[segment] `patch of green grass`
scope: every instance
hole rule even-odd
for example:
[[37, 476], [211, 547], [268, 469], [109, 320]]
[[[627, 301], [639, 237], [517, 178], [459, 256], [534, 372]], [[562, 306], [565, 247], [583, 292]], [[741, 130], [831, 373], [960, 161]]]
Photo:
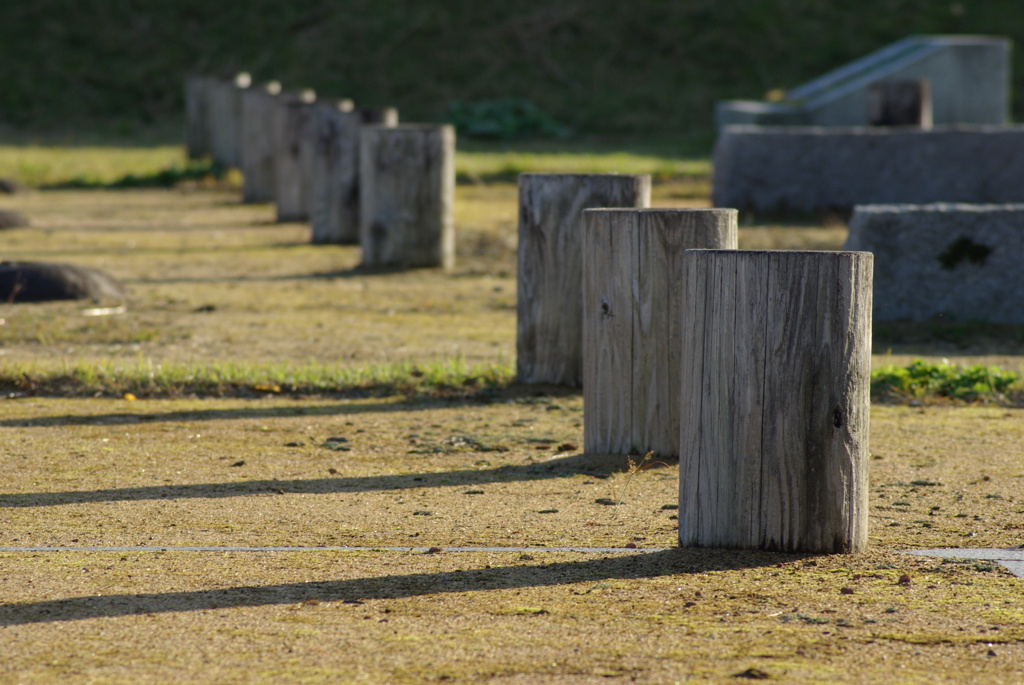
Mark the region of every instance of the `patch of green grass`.
[[0, 392], [52, 396], [94, 396], [177, 397], [190, 395], [223, 397], [274, 394], [354, 394], [422, 396], [466, 395], [493, 392], [509, 385], [514, 377], [513, 365], [501, 362], [471, 365], [456, 357], [425, 364], [402, 362], [348, 366], [313, 363], [303, 364], [208, 363], [202, 364], [155, 364], [141, 358], [132, 362], [70, 363], [57, 364], [23, 363], [0, 363]]
[[99, 178], [94, 174], [82, 175], [42, 187], [75, 189], [84, 188], [170, 188], [184, 182], [217, 181], [225, 177], [227, 171], [221, 164], [208, 160], [190, 161], [183, 165], [175, 164], [167, 168], [143, 172], [129, 172], [119, 177], [109, 181]]
[[[183, 147], [159, 146], [150, 148], [89, 146], [83, 147], [34, 145], [0, 145], [0, 178], [9, 178], [31, 187], [54, 188], [117, 188], [172, 187], [184, 182], [208, 182], [224, 180], [228, 171], [208, 160], [187, 161]], [[711, 165], [708, 158], [680, 157], [675, 147], [627, 141], [620, 143], [597, 140], [587, 140], [570, 144], [548, 141], [531, 141], [518, 146], [503, 144], [460, 143], [456, 159], [456, 171], [459, 182], [515, 182], [520, 173], [604, 173], [651, 174], [655, 181], [685, 179], [710, 184]], [[227, 176], [227, 182], [238, 186], [238, 180]]]
[[[0, 392], [58, 396], [121, 396], [127, 393], [140, 397], [176, 397], [189, 395], [225, 397], [261, 394], [341, 394], [404, 395], [408, 396], [484, 394], [508, 387], [514, 380], [514, 365], [502, 361], [470, 365], [457, 356], [430, 363], [394, 362], [350, 366], [313, 363], [156, 363], [146, 360], [61, 363], [27, 362], [0, 363]], [[871, 373], [871, 392], [874, 399], [900, 403], [932, 397], [974, 402], [1010, 403], [1024, 395], [1019, 375], [994, 366], [975, 365], [964, 367], [948, 363], [917, 360], [906, 367], [887, 365]]]
[[972, 365], [964, 367], [943, 361], [931, 362], [918, 359], [905, 367], [887, 365], [873, 371], [871, 375], [872, 395], [880, 399], [899, 400], [930, 398], [935, 397], [977, 402], [1006, 402], [1008, 393], [1019, 388], [1020, 375], [995, 366]]
[[13, 146], [0, 146], [0, 177], [13, 179], [28, 186], [40, 187], [55, 186], [101, 187], [124, 182], [128, 178], [155, 178], [174, 169], [189, 169], [181, 146], [161, 146], [146, 148], [122, 147], [70, 147], [35, 145]]

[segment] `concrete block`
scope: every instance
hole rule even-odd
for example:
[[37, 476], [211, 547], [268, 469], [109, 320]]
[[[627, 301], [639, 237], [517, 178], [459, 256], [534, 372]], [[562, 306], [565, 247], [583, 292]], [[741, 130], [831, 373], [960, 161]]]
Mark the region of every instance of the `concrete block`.
[[1024, 324], [1024, 270], [1020, 266], [1024, 256], [1024, 204], [954, 204], [939, 203], [923, 205], [872, 205], [856, 207], [850, 223], [849, 235], [843, 250], [869, 251], [874, 253], [874, 321], [927, 321], [939, 318], [948, 321], [981, 321], [1006, 324]]
[[764, 212], [848, 210], [859, 204], [956, 202], [983, 203], [1024, 202], [1024, 126], [983, 126], [939, 127], [929, 130], [913, 128], [885, 128], [765, 127], [741, 126], [725, 128], [714, 149], [712, 206]]
[[960, 35], [925, 35], [906, 38], [790, 90], [781, 102], [733, 101], [720, 102], [716, 107], [716, 122], [719, 127], [736, 124], [779, 125], [857, 126], [868, 125], [869, 107], [868, 99], [871, 86], [886, 81], [928, 81], [931, 93], [933, 122], [937, 125], [968, 124], [1004, 124], [1009, 122], [1012, 42], [1004, 37]]

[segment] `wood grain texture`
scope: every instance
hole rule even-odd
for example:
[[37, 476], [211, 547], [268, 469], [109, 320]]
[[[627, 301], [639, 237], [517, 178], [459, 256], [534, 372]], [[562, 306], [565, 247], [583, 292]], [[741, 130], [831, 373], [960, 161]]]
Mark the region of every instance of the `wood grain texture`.
[[250, 87], [249, 75], [244, 73], [230, 79], [215, 78], [211, 80], [209, 86], [210, 152], [213, 159], [226, 167], [236, 168], [240, 167], [241, 133], [241, 102], [243, 92]]
[[686, 249], [736, 249], [738, 238], [738, 213], [731, 209], [704, 209], [682, 210], [659, 209], [639, 212], [636, 217], [638, 259], [636, 265], [633, 309], [634, 315], [633, 338], [634, 378], [633, 401], [633, 444], [638, 453], [654, 452], [660, 456], [678, 456], [680, 345], [682, 330], [689, 323], [680, 317], [684, 272], [683, 256]]
[[240, 167], [243, 176], [242, 201], [246, 203], [258, 203], [274, 201], [275, 173], [275, 139], [273, 126], [276, 104], [275, 99], [280, 93], [280, 85], [277, 81], [248, 88], [242, 95], [241, 110], [241, 134]]
[[588, 208], [611, 207], [648, 207], [650, 202], [650, 176], [644, 175], [595, 174], [521, 174], [519, 178], [518, 264], [517, 301], [517, 381], [521, 383], [540, 383], [580, 386], [583, 377], [582, 344], [583, 296], [582, 283], [583, 245], [581, 212]]
[[315, 138], [313, 127], [313, 117], [315, 94], [304, 92], [283, 94], [277, 98], [274, 113], [274, 140], [275, 154], [274, 163], [275, 183], [274, 198], [279, 222], [304, 221], [309, 218], [311, 199], [313, 149]]
[[453, 214], [455, 173], [454, 167], [455, 133], [451, 125], [401, 125], [397, 126], [367, 125], [362, 128], [360, 155], [360, 242], [364, 265], [412, 267], [428, 266], [453, 267], [455, 262]]
[[[685, 271], [684, 252], [692, 248], [734, 249], [737, 243], [737, 211], [729, 209], [682, 210], [668, 209], [596, 209], [584, 211], [585, 232], [611, 233], [614, 243], [593, 242], [585, 236], [584, 331], [584, 418], [586, 451], [641, 455], [651, 452], [666, 458], [678, 455], [680, 403], [681, 340], [689, 324], [683, 309]], [[615, 302], [619, 318], [613, 327], [596, 313], [604, 302]], [[606, 257], [588, 253], [592, 250], [616, 250], [615, 256]]]
[[358, 130], [356, 115], [351, 100], [331, 100], [318, 102], [313, 108], [313, 130], [314, 140], [311, 183], [311, 242], [315, 244], [336, 244], [358, 242], [358, 225], [344, 237], [344, 228], [351, 228], [351, 218], [341, 216], [346, 209], [346, 197], [353, 190], [358, 172], [357, 162]]
[[583, 351], [584, 449], [586, 453], [628, 454], [631, 448], [632, 426], [632, 405], [630, 389], [632, 385], [632, 285], [630, 279], [636, 257], [634, 236], [620, 229], [610, 214], [588, 210], [582, 213], [583, 231], [583, 329]]
[[208, 104], [210, 156], [214, 162], [227, 166], [227, 158], [228, 138], [230, 133], [229, 104], [229, 94], [233, 86], [227, 78], [212, 77], [208, 84]]
[[311, 213], [312, 242], [316, 244], [359, 244], [359, 144], [362, 125], [374, 123], [392, 127], [398, 124], [397, 110], [393, 108], [353, 109], [351, 101], [346, 100], [317, 104], [314, 112], [316, 136], [313, 165]]
[[691, 251], [684, 255], [686, 278], [682, 307], [693, 323], [682, 339], [680, 438], [680, 543], [690, 545], [824, 553], [860, 551], [867, 543], [867, 481], [872, 257], [871, 253]]
[[[747, 535], [759, 512], [759, 461], [746, 458], [761, 451], [761, 403], [765, 356], [766, 311], [760, 291], [739, 286], [767, 270], [767, 252], [743, 260], [697, 261], [687, 264], [683, 299], [684, 316], [690, 323], [681, 339], [680, 408], [680, 488], [693, 506], [680, 510], [680, 537], [696, 535], [732, 540], [737, 548], [756, 546]], [[709, 316], [722, 301], [731, 303], [733, 315]], [[714, 470], [700, 461], [683, 460], [683, 456], [698, 453], [716, 462]], [[717, 507], [714, 517], [700, 515], [708, 505]], [[714, 360], [714, 372], [704, 370]], [[721, 416], [733, 417], [732, 421], [715, 419]]]

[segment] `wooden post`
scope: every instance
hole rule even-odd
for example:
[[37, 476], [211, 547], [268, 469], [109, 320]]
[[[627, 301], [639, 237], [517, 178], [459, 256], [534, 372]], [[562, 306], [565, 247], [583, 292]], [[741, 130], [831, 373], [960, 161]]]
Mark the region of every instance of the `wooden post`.
[[275, 155], [274, 159], [275, 187], [274, 195], [278, 222], [303, 221], [308, 220], [311, 194], [312, 154], [315, 138], [313, 134], [313, 105], [317, 99], [313, 90], [306, 90], [299, 93], [290, 93], [279, 96], [274, 113], [274, 139]]
[[241, 72], [232, 79], [213, 79], [210, 99], [211, 115], [211, 152], [214, 160], [226, 167], [240, 167], [241, 127], [241, 93], [251, 85], [251, 76], [247, 73]]
[[200, 159], [210, 154], [210, 106], [209, 99], [211, 78], [204, 76], [188, 76], [185, 81], [185, 112], [186, 116], [185, 139], [188, 159]]
[[650, 205], [651, 180], [648, 175], [594, 174], [528, 174], [519, 175], [518, 267], [517, 290], [517, 382], [579, 386], [583, 379], [583, 347], [581, 326], [583, 319], [583, 232], [581, 211], [590, 208], [642, 208]]
[[868, 123], [872, 126], [912, 126], [924, 128], [932, 128], [932, 105], [929, 82], [924, 79], [914, 81], [887, 81], [871, 84], [867, 91]]
[[361, 126], [366, 123], [378, 123], [392, 127], [397, 125], [397, 109], [353, 109], [351, 101], [344, 100], [316, 106], [315, 110], [316, 146], [314, 152], [312, 184], [312, 208], [311, 212], [312, 242], [316, 244], [357, 244], [359, 240], [359, 146]]
[[682, 339], [679, 538], [682, 545], [743, 548], [816, 553], [856, 552], [867, 546], [869, 399], [873, 254], [865, 252], [688, 251], [683, 260], [686, 279], [682, 301], [687, 326]]
[[275, 154], [273, 121], [276, 104], [275, 100], [281, 91], [281, 84], [275, 80], [266, 84], [245, 90], [242, 98], [240, 166], [243, 177], [242, 199], [243, 203], [260, 203], [273, 201], [275, 178], [274, 166]]
[[678, 456], [680, 340], [691, 321], [683, 313], [684, 251], [691, 248], [736, 249], [738, 212], [733, 209], [592, 209], [583, 211], [583, 354], [584, 444], [586, 452], [643, 455], [650, 451], [661, 457]]
[[225, 92], [229, 86], [226, 79], [214, 76], [209, 78], [207, 82], [207, 132], [210, 158], [213, 162], [221, 165], [225, 164], [223, 139], [225, 132]]
[[454, 167], [455, 133], [451, 125], [403, 125], [397, 126], [369, 125], [362, 128], [360, 155], [360, 241], [365, 266], [430, 266], [453, 267], [455, 258], [453, 216], [455, 173]]

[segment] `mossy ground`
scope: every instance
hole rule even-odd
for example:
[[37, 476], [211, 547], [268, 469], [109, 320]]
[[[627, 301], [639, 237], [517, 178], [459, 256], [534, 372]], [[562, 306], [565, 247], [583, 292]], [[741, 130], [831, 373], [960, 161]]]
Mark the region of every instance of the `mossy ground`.
[[[401, 682], [674, 682], [693, 678], [723, 681], [752, 668], [780, 681], [857, 682], [1014, 682], [1024, 677], [1024, 615], [1020, 608], [1021, 582], [993, 563], [930, 559], [900, 554], [904, 550], [932, 546], [1007, 547], [1021, 544], [1022, 411], [991, 408], [875, 407], [872, 418], [871, 547], [865, 554], [817, 556], [674, 549], [677, 480], [676, 465], [645, 470], [628, 482], [625, 460], [581, 457], [579, 397], [497, 397], [493, 402], [296, 399], [198, 400], [21, 399], [4, 401], [0, 430], [6, 449], [3, 546], [137, 546], [570, 546], [666, 548], [646, 554], [323, 552], [53, 552], [0, 554], [4, 593], [0, 624], [7, 648], [0, 678], [14, 682], [262, 681]], [[622, 498], [617, 508], [597, 501]]]
[[[656, 466], [629, 478], [625, 459], [582, 456], [582, 403], [578, 393], [516, 387], [476, 398], [304, 397], [129, 399], [18, 396], [0, 401], [0, 436], [6, 473], [0, 496], [0, 546], [579, 546], [659, 549], [645, 554], [397, 552], [0, 552], [0, 630], [5, 648], [2, 682], [676, 682], [690, 679], [737, 683], [737, 673], [792, 682], [1015, 682], [1024, 680], [1024, 583], [995, 564], [911, 557], [900, 552], [925, 547], [1012, 547], [1022, 542], [1023, 412], [999, 407], [877, 406], [871, 411], [871, 548], [864, 554], [819, 556], [675, 549], [678, 467]], [[515, 188], [483, 185], [458, 187], [459, 266], [453, 273], [360, 271], [355, 247], [310, 247], [306, 226], [273, 224], [269, 206], [240, 206], [234, 193], [206, 190], [37, 192], [2, 200], [33, 218], [34, 227], [5, 233], [6, 258], [73, 261], [106, 269], [126, 282], [132, 295], [124, 315], [85, 317], [82, 304], [3, 305], [3, 363], [57, 365], [69, 360], [272, 361], [408, 359], [430, 361], [459, 352], [470, 362], [514, 358]], [[741, 229], [744, 246], [839, 247], [841, 226], [756, 226]], [[656, 203], [707, 202], [667, 183], [656, 188]]]

